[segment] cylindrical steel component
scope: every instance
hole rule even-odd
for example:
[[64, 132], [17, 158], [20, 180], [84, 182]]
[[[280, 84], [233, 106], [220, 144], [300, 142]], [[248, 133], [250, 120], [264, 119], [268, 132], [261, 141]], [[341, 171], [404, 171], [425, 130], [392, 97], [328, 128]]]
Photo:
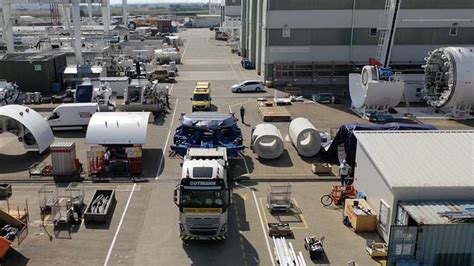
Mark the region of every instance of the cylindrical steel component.
[[403, 94], [404, 84], [402, 81], [395, 81], [379, 80], [379, 70], [373, 66], [365, 66], [362, 70], [361, 74], [350, 74], [349, 79], [350, 84], [349, 89], [353, 108], [363, 108], [369, 106], [397, 106]]
[[321, 147], [321, 141], [320, 136], [318, 131], [312, 124], [308, 119], [300, 117], [292, 120], [289, 126], [289, 137], [298, 152], [301, 156], [310, 157], [316, 155], [319, 151]]
[[76, 170], [76, 151], [74, 142], [54, 142], [50, 147], [50, 151], [52, 163], [52, 173], [54, 176], [67, 175], [72, 175]]
[[267, 159], [275, 159], [281, 156], [284, 150], [284, 145], [283, 138], [278, 128], [271, 124], [265, 123], [257, 125], [252, 133], [252, 144], [253, 150], [260, 158]]
[[442, 47], [430, 52], [424, 67], [425, 75], [425, 98], [428, 104], [434, 107], [449, 107], [459, 105], [474, 105], [474, 47]]

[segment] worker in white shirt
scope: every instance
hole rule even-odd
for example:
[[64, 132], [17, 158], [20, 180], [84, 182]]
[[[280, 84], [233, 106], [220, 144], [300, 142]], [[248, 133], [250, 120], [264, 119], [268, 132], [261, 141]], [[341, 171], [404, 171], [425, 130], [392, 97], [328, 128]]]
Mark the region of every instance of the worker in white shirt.
[[348, 177], [351, 167], [347, 164], [346, 160], [343, 160], [339, 167], [339, 173], [341, 181], [341, 186], [345, 186], [346, 184], [346, 178]]

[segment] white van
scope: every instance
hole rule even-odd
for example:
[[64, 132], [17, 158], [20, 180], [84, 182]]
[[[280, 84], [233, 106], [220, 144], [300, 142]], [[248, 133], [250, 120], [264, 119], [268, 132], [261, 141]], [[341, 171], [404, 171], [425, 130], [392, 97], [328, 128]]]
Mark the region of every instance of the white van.
[[62, 104], [55, 108], [51, 114], [46, 119], [49, 125], [53, 129], [79, 127], [79, 128], [86, 129], [93, 114], [99, 111], [99, 107], [98, 103], [69, 103], [65, 104]]

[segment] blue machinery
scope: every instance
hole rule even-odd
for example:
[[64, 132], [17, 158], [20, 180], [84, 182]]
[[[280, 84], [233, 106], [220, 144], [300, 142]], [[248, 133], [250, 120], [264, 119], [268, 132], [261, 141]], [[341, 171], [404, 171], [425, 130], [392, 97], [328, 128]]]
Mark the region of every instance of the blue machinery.
[[225, 114], [217, 112], [193, 112], [192, 114], [186, 115], [183, 113], [180, 118], [180, 124], [176, 130], [171, 147], [170, 147], [173, 152], [179, 155], [184, 156], [189, 148], [207, 148], [226, 147], [228, 156], [233, 157], [238, 156], [240, 151], [244, 150], [242, 134], [241, 130], [237, 125], [237, 118], [235, 118], [234, 114]]

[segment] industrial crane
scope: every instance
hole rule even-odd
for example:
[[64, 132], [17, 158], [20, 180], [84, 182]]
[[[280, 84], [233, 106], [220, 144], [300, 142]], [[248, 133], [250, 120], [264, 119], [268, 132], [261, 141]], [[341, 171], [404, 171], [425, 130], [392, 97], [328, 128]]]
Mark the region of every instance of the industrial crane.
[[[72, 10], [72, 17], [74, 32], [74, 48], [77, 65], [84, 65], [84, 60], [82, 56], [80, 9], [80, 3], [84, 3], [93, 4], [91, 3], [101, 4], [102, 8], [102, 12], [104, 29], [104, 34], [108, 34], [110, 27], [110, 0], [0, 0], [3, 11], [3, 33], [7, 49], [7, 53], [14, 53], [13, 31], [12, 26], [12, 5], [20, 3], [53, 3], [62, 5], [62, 10], [64, 14], [64, 18], [63, 22], [68, 30], [71, 30], [69, 23], [70, 22], [69, 13], [69, 5]], [[88, 12], [91, 16], [91, 11]]]

